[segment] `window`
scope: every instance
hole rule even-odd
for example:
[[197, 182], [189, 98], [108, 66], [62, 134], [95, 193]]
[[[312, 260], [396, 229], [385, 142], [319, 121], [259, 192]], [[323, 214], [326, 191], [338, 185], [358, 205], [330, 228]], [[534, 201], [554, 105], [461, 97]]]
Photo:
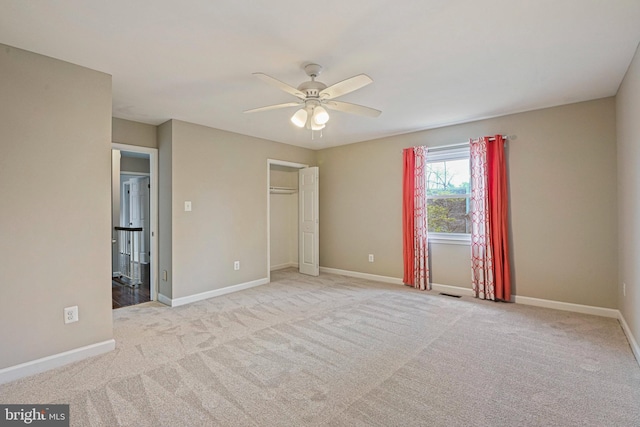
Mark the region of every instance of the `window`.
[[428, 223], [429, 241], [437, 243], [451, 243], [468, 244], [470, 240], [471, 225], [469, 216], [470, 194], [470, 171], [469, 146], [461, 147], [437, 150], [437, 148], [429, 150], [427, 158], [426, 173]]

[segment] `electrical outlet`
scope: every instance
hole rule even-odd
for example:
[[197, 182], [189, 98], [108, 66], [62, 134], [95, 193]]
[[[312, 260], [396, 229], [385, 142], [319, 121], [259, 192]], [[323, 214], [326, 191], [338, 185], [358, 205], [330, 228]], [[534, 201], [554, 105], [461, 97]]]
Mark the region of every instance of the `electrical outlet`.
[[70, 307], [64, 308], [64, 320], [65, 324], [70, 323], [76, 322], [79, 320], [78, 311], [78, 306], [72, 306], [74, 307]]
[[236, 270], [236, 271], [240, 269], [240, 261], [234, 261], [234, 270]]
[[375, 262], [374, 261], [374, 256], [373, 254], [369, 254], [368, 257], [368, 261], [371, 263]]
[[162, 275], [163, 281], [167, 281], [168, 279], [168, 274], [167, 270], [163, 270]]

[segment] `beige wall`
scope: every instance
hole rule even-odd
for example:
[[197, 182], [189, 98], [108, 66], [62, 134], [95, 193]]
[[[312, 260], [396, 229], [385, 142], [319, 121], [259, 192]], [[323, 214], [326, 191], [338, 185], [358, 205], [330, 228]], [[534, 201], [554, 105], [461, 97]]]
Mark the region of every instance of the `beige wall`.
[[[620, 309], [635, 338], [636, 342], [640, 343], [640, 187], [640, 49], [635, 55], [616, 97], [618, 152], [618, 203], [619, 225], [619, 285], [617, 295]], [[623, 293], [623, 283], [626, 283], [626, 297]]]
[[[598, 100], [529, 112], [322, 150], [318, 154], [318, 164], [321, 168], [320, 193], [320, 266], [402, 278], [401, 198], [402, 149], [414, 145], [439, 146], [467, 141], [471, 137], [498, 134], [516, 135], [518, 139], [508, 142], [508, 157], [511, 201], [512, 245], [516, 295], [611, 308], [616, 308], [617, 273], [616, 186], [615, 102], [612, 97]], [[443, 284], [470, 287], [469, 246], [433, 245], [431, 255], [433, 282]], [[375, 263], [367, 263], [368, 253], [375, 254]]]
[[[110, 224], [111, 220], [111, 76], [82, 67], [0, 44], [0, 184], [0, 344], [0, 369], [112, 339], [110, 274], [111, 266]], [[65, 325], [63, 321], [63, 308], [74, 305], [79, 307], [79, 322]]]
[[158, 127], [158, 156], [159, 160], [158, 185], [159, 189], [158, 196], [158, 207], [159, 211], [158, 226], [159, 266], [158, 293], [168, 298], [172, 298], [172, 258], [173, 250], [172, 205], [173, 201], [172, 190], [173, 169], [172, 168], [172, 155], [173, 121], [168, 121]]
[[[171, 271], [171, 297], [175, 299], [260, 279], [267, 278], [267, 158], [310, 164], [315, 164], [315, 151], [218, 130], [172, 119], [171, 128], [171, 225], [172, 250], [171, 265], [163, 264], [165, 257], [161, 256], [160, 270], [166, 269]], [[160, 143], [161, 177], [168, 171], [162, 169], [164, 148], [167, 144], [162, 136]], [[184, 212], [184, 201], [192, 201], [192, 212]], [[241, 269], [234, 272], [232, 263], [236, 260], [240, 261]], [[161, 199], [164, 185], [169, 186], [167, 180], [163, 177]], [[167, 247], [161, 243], [160, 252], [166, 251]]]
[[112, 120], [112, 141], [117, 143], [140, 146], [150, 148], [158, 148], [157, 126], [121, 119], [113, 117]]

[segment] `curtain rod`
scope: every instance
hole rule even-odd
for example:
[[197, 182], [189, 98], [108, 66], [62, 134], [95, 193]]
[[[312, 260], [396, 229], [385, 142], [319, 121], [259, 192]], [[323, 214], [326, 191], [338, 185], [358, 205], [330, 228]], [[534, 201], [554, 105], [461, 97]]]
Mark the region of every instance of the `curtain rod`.
[[[503, 140], [507, 141], [508, 140], [510, 139], [510, 136], [508, 135], [502, 135]], [[490, 140], [495, 140], [495, 137], [489, 137]]]
[[[447, 145], [428, 147], [428, 149], [432, 150], [445, 149], [469, 146], [469, 142], [465, 142], [463, 143], [459, 143]], [[506, 141], [510, 139], [509, 135], [502, 135], [503, 139]], [[489, 137], [489, 140], [495, 140], [495, 137]]]

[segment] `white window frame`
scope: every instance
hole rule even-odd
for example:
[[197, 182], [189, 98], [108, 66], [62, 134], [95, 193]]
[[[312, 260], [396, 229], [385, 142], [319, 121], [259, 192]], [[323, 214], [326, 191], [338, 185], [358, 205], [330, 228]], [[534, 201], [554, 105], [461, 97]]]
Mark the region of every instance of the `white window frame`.
[[[427, 163], [465, 159], [470, 159], [470, 147], [468, 143], [466, 144], [461, 144], [449, 147], [429, 147], [427, 155]], [[428, 232], [428, 239], [429, 243], [440, 244], [449, 244], [470, 246], [471, 242], [471, 234], [463, 233], [454, 233]], [[459, 194], [451, 197], [460, 198]]]

